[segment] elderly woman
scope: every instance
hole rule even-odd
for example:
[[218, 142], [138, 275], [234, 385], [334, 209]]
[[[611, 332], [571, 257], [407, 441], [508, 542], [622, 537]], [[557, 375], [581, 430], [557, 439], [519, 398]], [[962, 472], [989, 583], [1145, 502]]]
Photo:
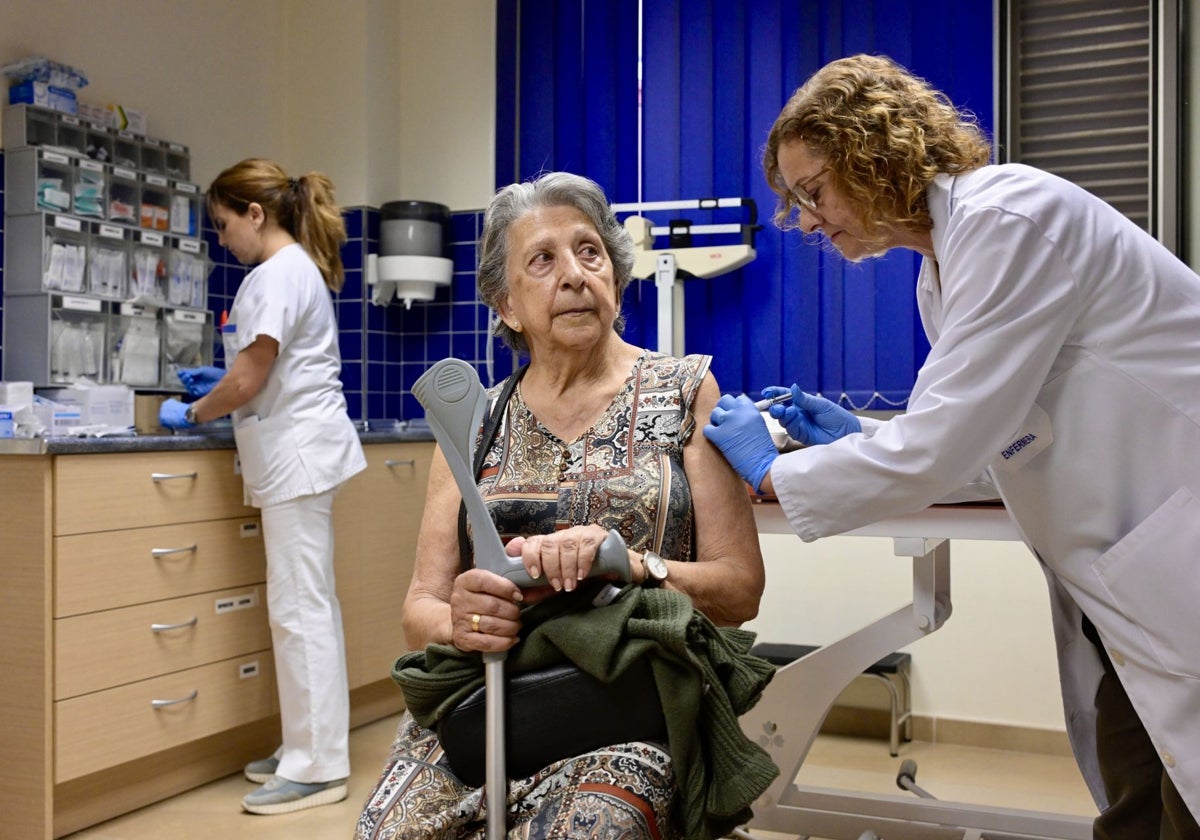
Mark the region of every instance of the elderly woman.
[[[489, 391], [489, 412], [500, 412], [498, 431], [485, 447], [478, 485], [510, 556], [520, 556], [531, 577], [545, 576], [548, 586], [522, 591], [505, 578], [469, 566], [469, 547], [460, 543], [460, 494], [441, 452], [434, 457], [412, 583], [404, 607], [407, 643], [416, 651], [441, 644], [464, 652], [509, 651], [536, 632], [527, 623], [532, 610], [586, 595], [590, 614], [593, 582], [586, 581], [595, 553], [611, 527], [626, 541], [633, 582], [620, 597], [683, 603], [722, 632], [756, 616], [765, 574], [745, 484], [695, 426], [714, 409], [720, 394], [707, 356], [667, 357], [622, 340], [621, 296], [631, 279], [633, 247], [596, 183], [567, 173], [554, 173], [500, 190], [485, 215], [478, 276], [479, 295], [499, 316], [498, 332], [514, 351], [528, 355], [528, 365], [506, 401], [497, 398], [507, 381]], [[515, 837], [649, 837], [707, 836], [681, 812], [679, 776], [667, 738], [614, 743], [559, 759], [509, 784], [509, 824]], [[438, 734], [414, 721], [411, 697], [387, 766], [360, 819], [358, 837], [481, 837], [485, 822], [483, 791], [461, 781], [439, 746]], [[652, 687], [648, 697], [628, 697], [624, 703], [666, 706], [669, 732], [671, 697], [657, 698]], [[770, 673], [758, 673], [760, 691]]]

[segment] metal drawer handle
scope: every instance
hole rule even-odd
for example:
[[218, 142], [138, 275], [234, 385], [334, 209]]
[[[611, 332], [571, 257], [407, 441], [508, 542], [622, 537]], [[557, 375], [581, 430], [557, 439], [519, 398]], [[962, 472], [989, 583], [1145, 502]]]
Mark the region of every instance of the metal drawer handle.
[[189, 702], [195, 700], [198, 695], [198, 689], [194, 689], [190, 694], [184, 697], [175, 699], [167, 700], [155, 699], [151, 701], [152, 708], [158, 709], [170, 706]]
[[151, 629], [154, 633], [158, 633], [180, 629], [189, 628], [197, 625], [198, 621], [198, 616], [194, 616], [188, 621], [175, 624], [163, 624], [155, 623], [151, 625]]
[[415, 459], [402, 460], [388, 459], [383, 463], [390, 468], [400, 466], [415, 466]]
[[199, 476], [197, 471], [186, 473], [152, 473], [151, 477], [153, 482], [157, 483], [163, 481], [186, 478], [189, 479], [195, 479]]
[[151, 553], [152, 557], [156, 558], [178, 553], [193, 552], [197, 551], [197, 544], [193, 543], [192, 545], [184, 547], [172, 548], [152, 548]]

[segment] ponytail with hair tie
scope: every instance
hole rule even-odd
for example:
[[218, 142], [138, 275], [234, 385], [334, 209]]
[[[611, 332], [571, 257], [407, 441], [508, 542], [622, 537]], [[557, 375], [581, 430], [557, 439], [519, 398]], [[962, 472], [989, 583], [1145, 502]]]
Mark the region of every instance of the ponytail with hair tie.
[[[269, 215], [288, 231], [312, 258], [330, 290], [336, 292], [341, 290], [346, 275], [339, 250], [346, 240], [345, 224], [340, 207], [334, 202], [334, 186], [328, 177], [316, 171], [293, 178], [276, 162], [263, 158], [248, 158], [222, 171], [210, 185], [206, 200], [210, 210], [219, 205], [227, 206], [241, 215], [251, 203], [259, 203]], [[280, 179], [287, 183], [287, 191], [279, 191]]]

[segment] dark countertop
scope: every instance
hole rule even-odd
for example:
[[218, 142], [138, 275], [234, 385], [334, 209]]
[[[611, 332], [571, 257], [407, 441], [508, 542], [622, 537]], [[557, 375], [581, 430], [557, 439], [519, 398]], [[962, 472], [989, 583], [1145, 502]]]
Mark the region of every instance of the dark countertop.
[[[100, 437], [73, 437], [67, 436], [27, 439], [0, 439], [0, 455], [13, 454], [49, 454], [54, 455], [221, 449], [234, 449], [235, 445], [232, 429], [226, 428], [206, 433], [150, 435], [119, 435]], [[422, 422], [409, 425], [401, 424], [388, 428], [360, 430], [359, 438], [364, 445], [385, 443], [430, 442], [434, 440], [433, 432]]]

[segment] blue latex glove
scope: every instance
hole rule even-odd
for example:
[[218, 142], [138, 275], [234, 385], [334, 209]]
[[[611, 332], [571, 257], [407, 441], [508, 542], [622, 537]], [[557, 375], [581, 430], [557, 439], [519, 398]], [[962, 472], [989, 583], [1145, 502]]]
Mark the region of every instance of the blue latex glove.
[[827, 444], [849, 434], [861, 432], [861, 423], [853, 414], [827, 399], [806, 393], [795, 384], [789, 388], [781, 386], [770, 386], [763, 389], [762, 395], [765, 399], [791, 392], [792, 403], [772, 405], [768, 410], [770, 416], [779, 421], [791, 437], [806, 446]]
[[189, 428], [195, 425], [187, 420], [185, 416], [188, 406], [180, 400], [172, 398], [164, 401], [160, 406], [159, 417], [159, 422], [161, 426], [172, 429], [182, 429]]
[[199, 367], [178, 369], [177, 375], [186, 388], [190, 396], [197, 398], [207, 395], [226, 373], [226, 369], [213, 366], [203, 366]]
[[704, 436], [720, 449], [735, 471], [756, 493], [760, 493], [760, 485], [779, 453], [758, 410], [751, 399], [743, 394], [735, 398], [726, 394], [719, 400], [710, 417], [710, 424], [703, 429]]

